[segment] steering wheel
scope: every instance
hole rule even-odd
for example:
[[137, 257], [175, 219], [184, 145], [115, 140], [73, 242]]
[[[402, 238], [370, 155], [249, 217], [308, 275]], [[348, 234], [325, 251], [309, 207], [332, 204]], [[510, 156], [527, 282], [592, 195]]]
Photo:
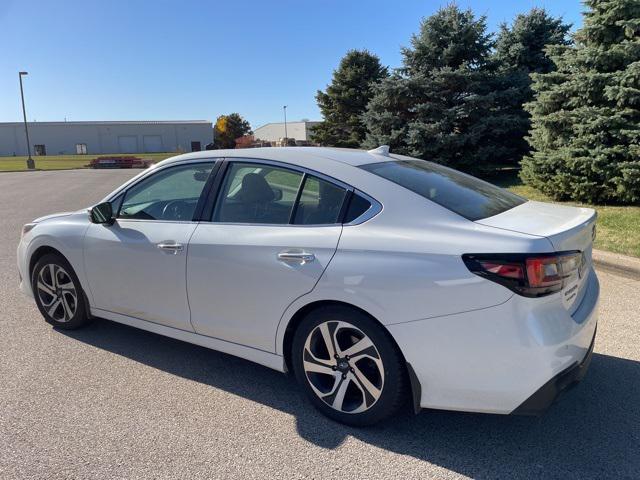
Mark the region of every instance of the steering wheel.
[[162, 211], [162, 219], [171, 220], [191, 220], [191, 218], [183, 218], [187, 217], [191, 210], [189, 203], [183, 200], [174, 200], [167, 203], [164, 207]]

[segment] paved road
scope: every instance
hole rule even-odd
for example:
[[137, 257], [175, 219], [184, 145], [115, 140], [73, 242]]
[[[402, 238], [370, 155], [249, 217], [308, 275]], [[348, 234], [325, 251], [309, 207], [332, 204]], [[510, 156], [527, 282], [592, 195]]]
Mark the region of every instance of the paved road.
[[358, 430], [332, 423], [314, 411], [302, 398], [293, 381], [284, 375], [233, 357], [110, 322], [99, 320], [86, 329], [71, 333], [56, 331], [43, 322], [33, 303], [20, 295], [16, 286], [15, 249], [21, 224], [49, 212], [79, 208], [97, 200], [133, 173], [124, 171], [0, 173], [0, 478], [344, 478], [640, 478], [640, 282], [603, 273], [601, 317], [595, 355], [587, 378], [541, 419], [425, 411], [416, 417], [407, 415], [375, 428]]

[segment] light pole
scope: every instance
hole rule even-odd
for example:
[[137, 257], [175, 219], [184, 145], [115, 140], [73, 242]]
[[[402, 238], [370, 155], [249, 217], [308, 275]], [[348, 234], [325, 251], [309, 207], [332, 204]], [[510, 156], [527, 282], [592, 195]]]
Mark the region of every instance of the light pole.
[[283, 107], [284, 115], [284, 119], [285, 137], [285, 145], [283, 146], [288, 146], [288, 140], [287, 125], [286, 110], [287, 106], [285, 104]]
[[25, 106], [23, 90], [22, 77], [24, 75], [28, 75], [28, 72], [24, 71], [20, 71], [19, 74], [20, 87], [22, 104], [23, 114], [27, 147], [28, 151], [27, 168], [30, 169], [35, 169], [35, 163], [31, 156], [30, 144]]

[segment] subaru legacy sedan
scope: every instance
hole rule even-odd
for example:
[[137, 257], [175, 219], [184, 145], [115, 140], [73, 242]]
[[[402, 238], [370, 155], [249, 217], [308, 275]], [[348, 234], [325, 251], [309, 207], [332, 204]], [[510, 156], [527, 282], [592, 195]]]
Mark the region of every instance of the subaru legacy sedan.
[[282, 372], [292, 372], [313, 405], [334, 420], [358, 426], [376, 423], [405, 407], [511, 414], [538, 414], [548, 408], [560, 392], [584, 377], [595, 340], [599, 286], [591, 259], [596, 217], [594, 210], [533, 202], [463, 173], [430, 162], [390, 153], [387, 146], [368, 151], [302, 147], [198, 152], [173, 157], [148, 168], [89, 209], [46, 216], [24, 225], [17, 254], [22, 292], [33, 297], [45, 320], [60, 329], [76, 329], [99, 317], [231, 354]]

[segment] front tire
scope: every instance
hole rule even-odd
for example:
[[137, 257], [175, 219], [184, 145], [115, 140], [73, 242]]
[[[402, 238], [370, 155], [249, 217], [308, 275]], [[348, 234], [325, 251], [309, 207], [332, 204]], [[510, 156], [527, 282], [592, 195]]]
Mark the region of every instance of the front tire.
[[84, 294], [79, 281], [72, 267], [60, 254], [46, 254], [37, 261], [32, 273], [32, 288], [37, 306], [46, 321], [56, 327], [69, 330], [80, 328], [90, 321], [86, 309]]
[[313, 311], [304, 318], [296, 330], [292, 345], [292, 365], [296, 379], [315, 407], [327, 416], [339, 422], [354, 426], [365, 426], [377, 423], [395, 414], [405, 400], [406, 371], [402, 357], [389, 335], [377, 322], [361, 312], [341, 306], [327, 306]]

